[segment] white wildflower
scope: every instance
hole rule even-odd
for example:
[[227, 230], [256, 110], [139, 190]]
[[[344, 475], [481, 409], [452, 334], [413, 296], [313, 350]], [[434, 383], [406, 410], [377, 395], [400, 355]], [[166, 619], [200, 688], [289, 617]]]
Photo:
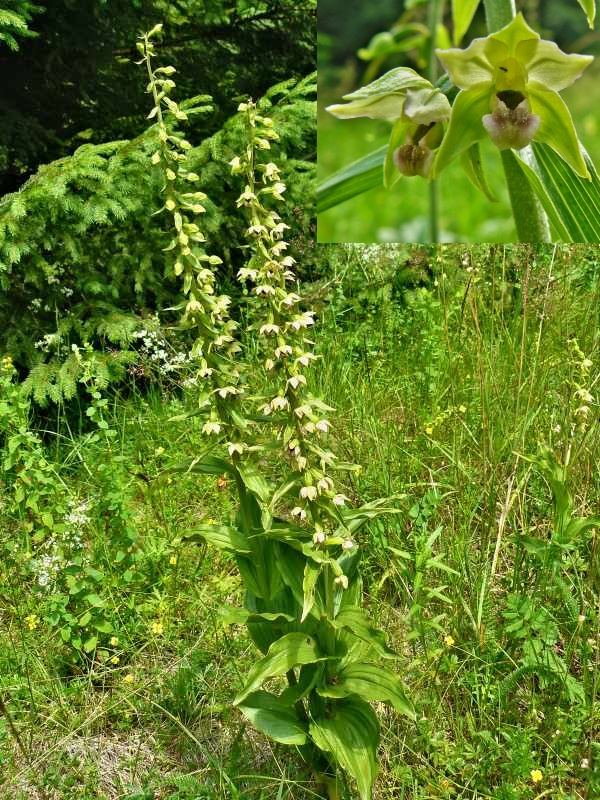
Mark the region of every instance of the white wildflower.
[[318, 495], [318, 491], [316, 487], [311, 485], [303, 486], [300, 490], [300, 497], [303, 499], [315, 500]]

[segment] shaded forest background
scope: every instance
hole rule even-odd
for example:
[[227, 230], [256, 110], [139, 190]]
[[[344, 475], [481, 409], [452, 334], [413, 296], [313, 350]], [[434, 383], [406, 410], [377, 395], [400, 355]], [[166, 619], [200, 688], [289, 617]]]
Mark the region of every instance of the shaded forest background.
[[203, 92], [212, 96], [214, 107], [211, 117], [196, 120], [188, 134], [196, 142], [220, 127], [242, 98], [262, 95], [269, 87], [288, 78], [304, 76], [315, 68], [314, 33], [316, 10], [315, 0], [266, 0], [259, 2], [236, 0], [226, 4], [218, 0], [66, 0], [33, 3], [28, 0], [6, 0], [0, 18], [0, 194], [15, 190], [40, 164], [64, 156], [84, 142], [98, 143], [133, 137], [139, 133], [148, 107], [143, 78], [136, 65], [135, 37], [158, 22], [165, 24], [160, 56], [177, 68], [178, 92], [182, 98]]

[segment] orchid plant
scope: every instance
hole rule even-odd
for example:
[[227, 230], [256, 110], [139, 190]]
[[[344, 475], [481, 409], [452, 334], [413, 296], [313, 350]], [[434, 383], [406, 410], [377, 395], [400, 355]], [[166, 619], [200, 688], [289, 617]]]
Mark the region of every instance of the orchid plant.
[[[473, 40], [467, 48], [438, 48], [433, 50], [446, 74], [434, 85], [410, 68], [399, 67], [343, 98], [348, 102], [327, 107], [327, 111], [342, 119], [362, 116], [392, 121], [393, 126], [386, 153], [372, 154], [326, 180], [318, 189], [318, 206], [320, 212], [382, 182], [389, 189], [403, 176], [420, 176], [432, 184], [457, 157], [472, 182], [491, 202], [496, 199], [483, 174], [478, 144], [488, 138], [501, 152], [519, 241], [550, 241], [549, 220], [558, 236], [565, 241], [596, 241], [600, 218], [600, 181], [592, 163], [578, 139], [569, 110], [559, 93], [577, 80], [593, 60], [589, 55], [564, 54], [554, 42], [544, 40], [527, 23], [522, 13], [515, 14], [513, 0], [485, 0], [489, 36]], [[453, 11], [464, 34], [479, 2], [453, 0]], [[587, 18], [593, 26], [593, 2]], [[383, 161], [383, 173], [375, 166]], [[563, 190], [566, 179], [571, 190]], [[437, 227], [432, 223], [432, 238]]]
[[205, 253], [205, 238], [192, 216], [204, 213], [203, 193], [187, 189], [198, 177], [186, 168], [188, 144], [176, 128], [184, 112], [171, 98], [173, 67], [152, 67], [159, 25], [138, 42], [154, 103], [149, 117], [156, 120], [156, 149], [151, 161], [164, 174], [164, 206], [174, 233], [167, 251], [172, 253], [173, 272], [183, 278], [183, 324], [197, 333], [193, 351], [201, 429], [207, 447], [195, 460], [174, 469], [228, 476], [238, 495], [237, 516], [220, 524], [196, 525], [187, 536], [188, 541], [201, 540], [234, 555], [245, 591], [244, 608], [227, 610], [230, 621], [245, 625], [260, 653], [233, 703], [253, 725], [279, 743], [297, 746], [332, 800], [342, 796], [336, 766], [355, 781], [361, 800], [370, 798], [377, 771], [378, 720], [370, 701], [384, 702], [411, 719], [416, 715], [400, 678], [380, 661], [397, 659], [362, 607], [360, 531], [369, 520], [397, 510], [384, 498], [353, 509], [335, 475], [354, 466], [339, 463], [329, 445], [331, 408], [310, 390], [309, 370], [317, 360], [309, 338], [316, 316], [306, 305], [293, 270], [295, 262], [284, 236], [288, 227], [279, 214], [287, 188], [269, 151], [278, 138], [273, 122], [251, 99], [238, 108], [246, 133], [245, 151], [230, 160], [231, 171], [241, 182], [237, 206], [247, 219], [247, 262], [238, 275], [250, 294], [251, 337], [257, 342], [264, 373], [258, 377], [242, 362], [243, 342], [229, 313], [230, 298], [218, 295], [215, 271], [221, 260]]

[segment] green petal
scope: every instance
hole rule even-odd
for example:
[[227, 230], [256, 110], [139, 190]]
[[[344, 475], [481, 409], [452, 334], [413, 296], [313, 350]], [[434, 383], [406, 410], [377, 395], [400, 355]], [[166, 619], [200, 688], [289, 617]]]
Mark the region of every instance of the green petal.
[[546, 91], [543, 85], [530, 82], [527, 88], [532, 112], [539, 115], [541, 119], [541, 126], [534, 140], [546, 143], [556, 151], [572, 168], [579, 175], [584, 178], [591, 179], [580, 150], [577, 135], [568, 109], [564, 102], [556, 92]]
[[475, 85], [487, 82], [491, 84], [493, 73], [493, 67], [489, 59], [486, 46], [487, 39], [475, 39], [466, 50], [455, 48], [447, 50], [435, 50], [436, 54], [450, 78], [453, 84], [461, 89], [469, 89]]
[[411, 89], [407, 90], [404, 111], [404, 115], [413, 122], [420, 125], [423, 124], [427, 125], [436, 122], [446, 122], [450, 119], [451, 109], [450, 103], [440, 89]]
[[388, 190], [394, 185], [402, 175], [393, 163], [393, 154], [394, 150], [405, 143], [406, 134], [411, 124], [410, 122], [400, 119], [396, 123], [393, 129], [389, 142], [384, 165], [384, 185]]
[[531, 60], [526, 66], [530, 80], [543, 85], [548, 90], [558, 92], [571, 85], [576, 79], [580, 77], [584, 70], [593, 60], [592, 56], [572, 54], [568, 55], [562, 52], [554, 42], [546, 41], [540, 41], [535, 54]]
[[399, 118], [402, 113], [406, 96], [405, 93], [389, 93], [384, 95], [368, 99], [361, 99], [345, 104], [332, 105], [326, 108], [328, 112], [341, 119], [346, 119], [360, 117], [368, 117], [374, 119], [390, 119]]
[[454, 103], [449, 126], [431, 171], [431, 179], [437, 178], [450, 162], [472, 145], [481, 140], [485, 139], [488, 135], [482, 123], [482, 117], [490, 111], [490, 101], [494, 93], [493, 86], [486, 85], [459, 92]]
[[516, 57], [517, 46], [522, 42], [533, 39], [539, 40], [540, 36], [531, 28], [526, 23], [522, 13], [520, 11], [509, 24], [499, 31], [490, 35], [490, 39], [500, 42], [506, 45], [508, 49], [508, 55], [511, 57]]

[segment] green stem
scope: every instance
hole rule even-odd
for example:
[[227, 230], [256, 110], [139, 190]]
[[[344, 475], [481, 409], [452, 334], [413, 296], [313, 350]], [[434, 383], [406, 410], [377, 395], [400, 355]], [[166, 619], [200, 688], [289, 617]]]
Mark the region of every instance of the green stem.
[[550, 242], [551, 238], [547, 218], [536, 197], [512, 150], [502, 150], [501, 155], [512, 209], [519, 242]]
[[488, 31], [490, 33], [497, 31], [509, 24], [516, 15], [516, 9], [514, 0], [484, 0], [485, 9]]
[[[508, 190], [519, 242], [551, 242], [551, 237], [547, 217], [511, 150], [503, 150], [501, 154]], [[497, 31], [509, 24], [516, 14], [515, 0], [484, 0], [487, 23], [489, 34]]]
[[[431, 36], [429, 44], [428, 63], [428, 77], [431, 83], [435, 85], [437, 79], [438, 69], [437, 59], [435, 54], [436, 44], [436, 34], [438, 25], [440, 21], [443, 4], [442, 0], [430, 0], [428, 24]], [[429, 198], [429, 222], [430, 242], [435, 243], [439, 242], [439, 185], [438, 181], [432, 181], [428, 184]]]

